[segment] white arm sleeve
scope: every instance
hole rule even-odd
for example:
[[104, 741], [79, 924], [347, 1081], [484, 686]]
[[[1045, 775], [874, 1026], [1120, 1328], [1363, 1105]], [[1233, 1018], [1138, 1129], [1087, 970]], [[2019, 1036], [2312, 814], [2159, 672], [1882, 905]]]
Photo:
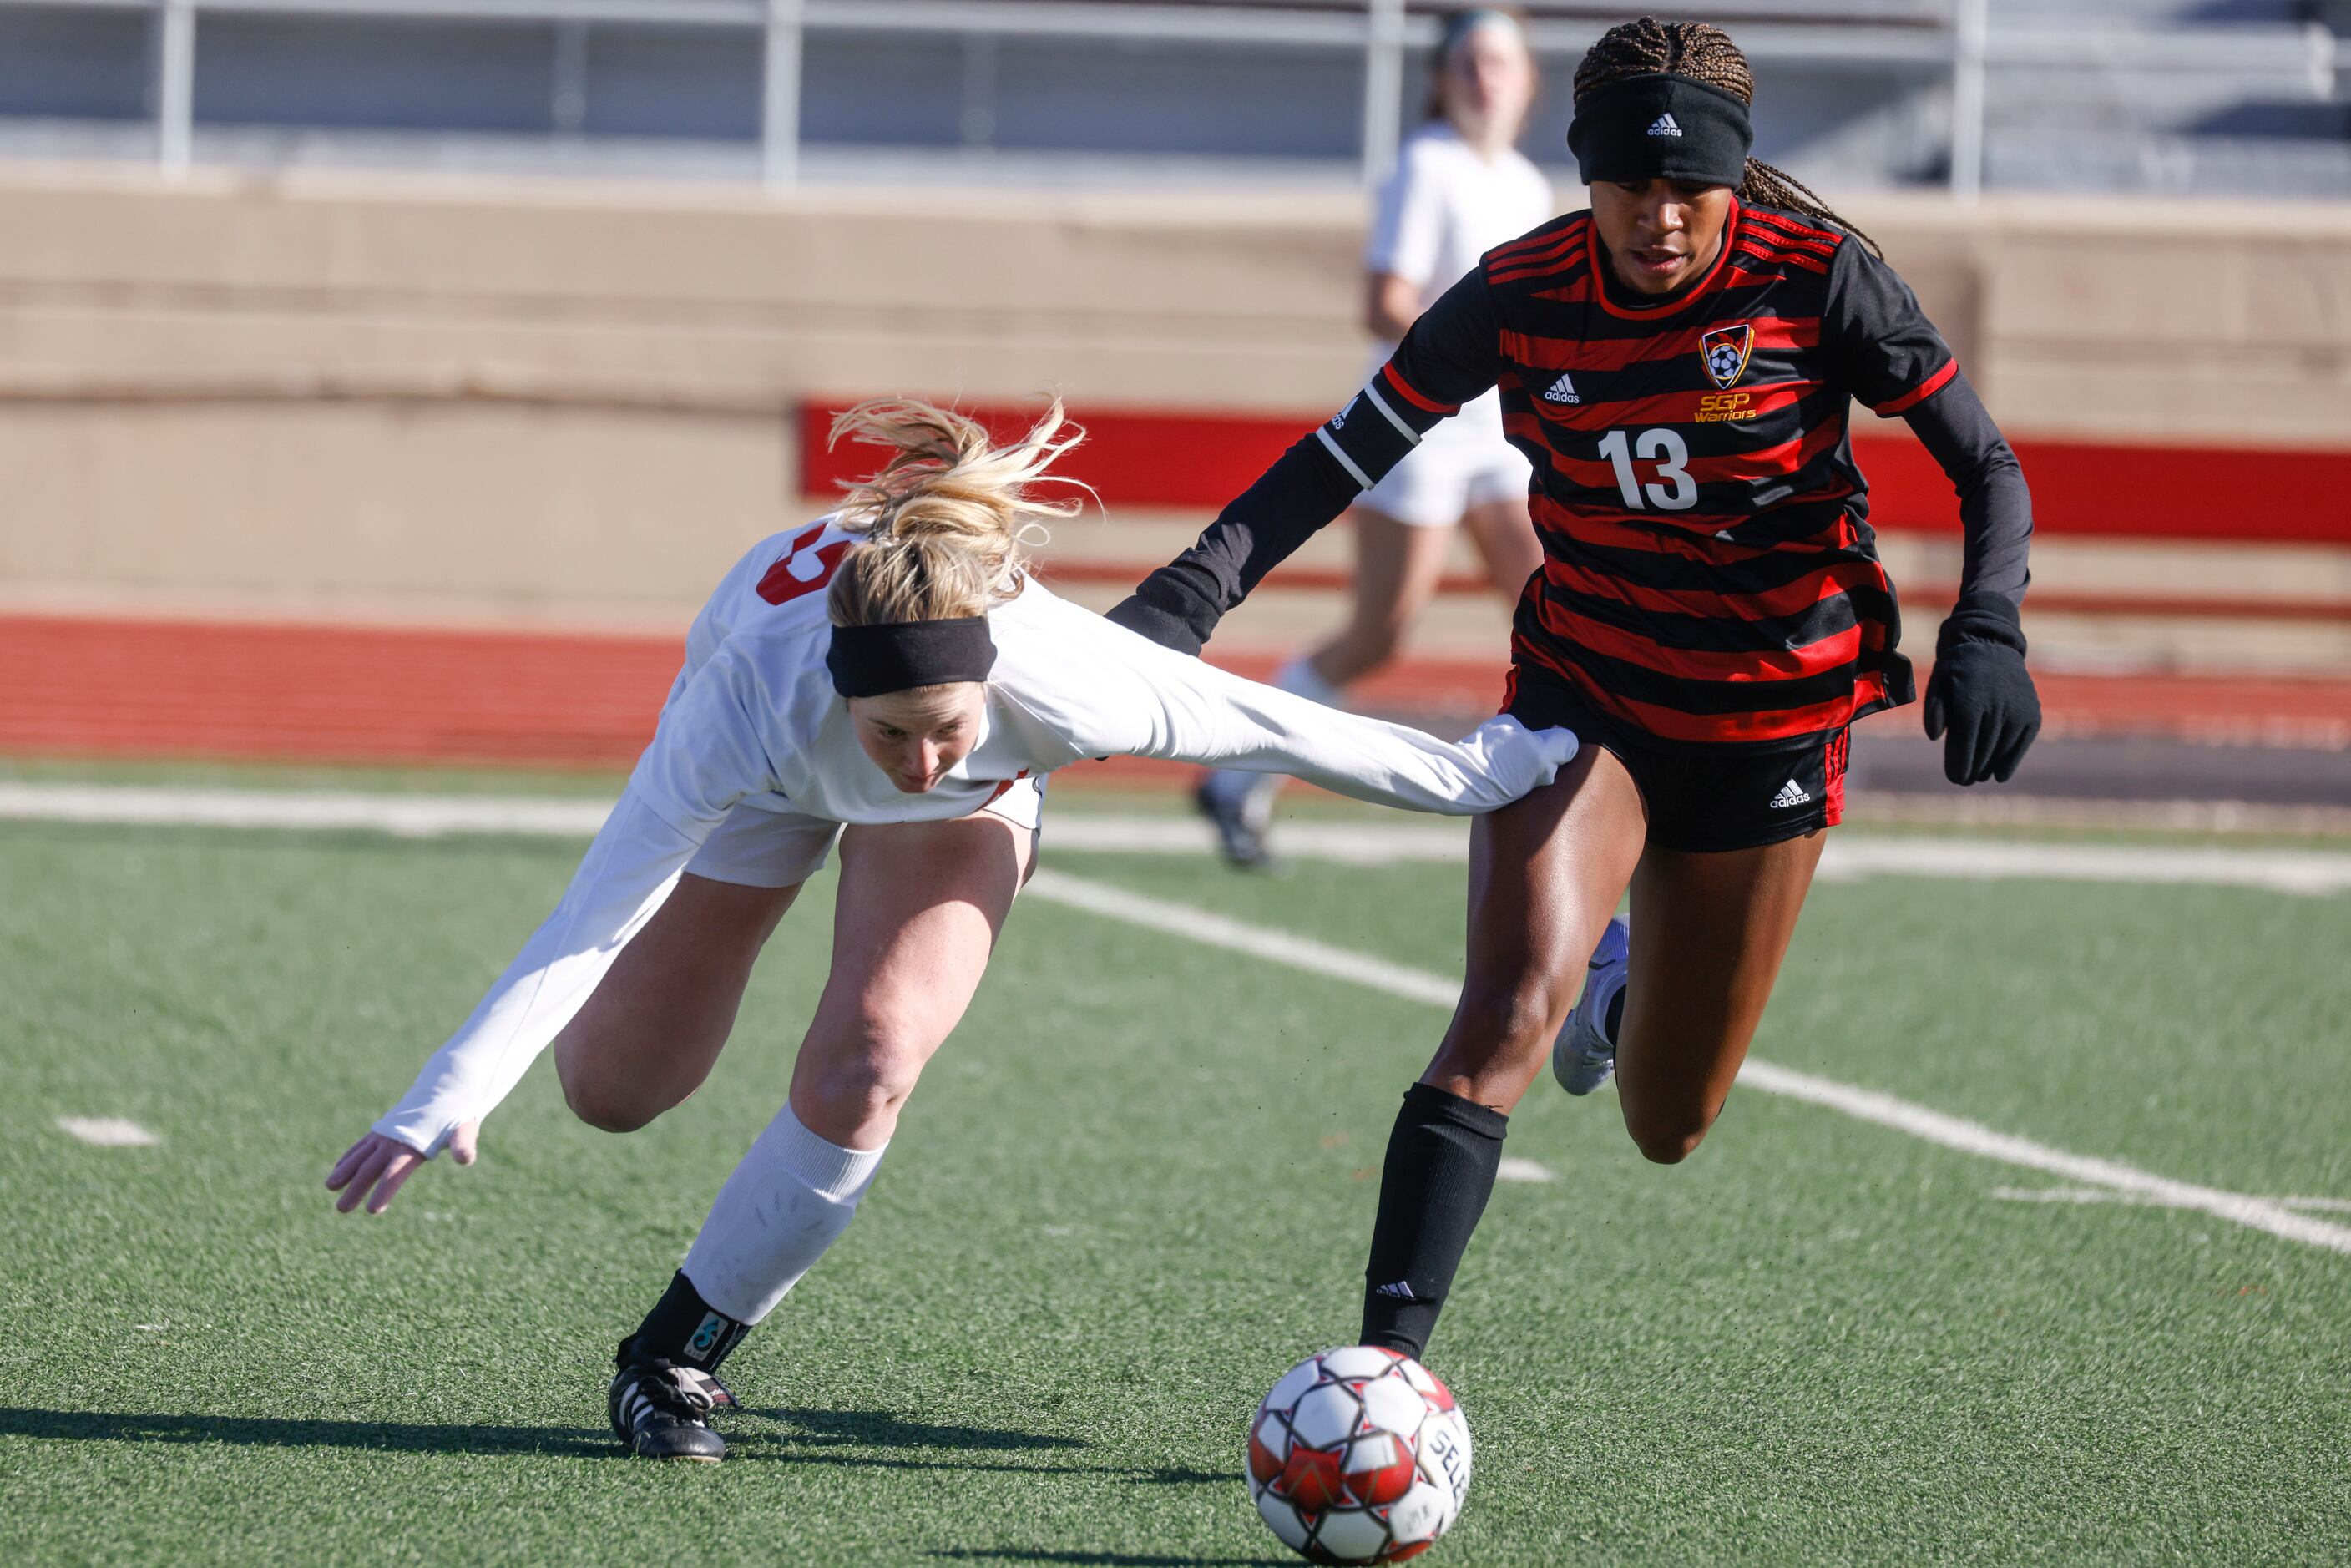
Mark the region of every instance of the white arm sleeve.
[[1490, 720], [1460, 743], [1448, 743], [1408, 727], [1349, 714], [1229, 674], [1102, 621], [1099, 635], [1064, 662], [1065, 683], [1055, 694], [1058, 713], [1040, 713], [1083, 756], [1132, 755], [1248, 770], [1283, 773], [1356, 799], [1405, 809], [1455, 815], [1477, 814], [1500, 808], [1549, 781], [1576, 754], [1577, 738], [1566, 729], [1529, 730], [1508, 716]]
[[528, 1067], [578, 1012], [622, 948], [664, 903], [701, 840], [668, 824], [632, 789], [625, 792], [594, 841], [562, 899], [456, 1032], [425, 1064], [406, 1096], [372, 1128], [430, 1156], [436, 1155], [460, 1124], [478, 1119], [504, 1100]]
[[458, 1125], [480, 1118], [504, 1100], [528, 1067], [580, 1010], [622, 950], [666, 900], [681, 872], [735, 801], [765, 783], [755, 734], [733, 722], [742, 711], [732, 663], [722, 656], [695, 674], [666, 710], [632, 781], [594, 840], [561, 900], [458, 1030], [425, 1064], [406, 1096], [372, 1128], [430, 1156], [437, 1155]]

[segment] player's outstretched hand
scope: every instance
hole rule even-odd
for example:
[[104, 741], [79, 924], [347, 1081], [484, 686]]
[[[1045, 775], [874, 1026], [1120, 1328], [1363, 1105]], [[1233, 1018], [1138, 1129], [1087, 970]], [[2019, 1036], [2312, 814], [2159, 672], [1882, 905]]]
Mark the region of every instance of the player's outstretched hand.
[[1552, 782], [1560, 769], [1574, 758], [1581, 745], [1574, 732], [1560, 727], [1531, 731], [1513, 716], [1503, 714], [1489, 719], [1458, 744], [1480, 755], [1496, 779], [1503, 784], [1506, 800], [1514, 800]]
[[[342, 1193], [335, 1205], [339, 1212], [350, 1212], [364, 1202], [368, 1213], [381, 1214], [411, 1175], [425, 1163], [424, 1156], [407, 1145], [371, 1131], [347, 1150], [328, 1175], [326, 1188]], [[477, 1155], [478, 1121], [462, 1124], [451, 1136], [446, 1148], [454, 1160], [461, 1166], [473, 1164]]]
[[2007, 782], [2039, 731], [2043, 716], [2036, 689], [2025, 664], [2025, 642], [2016, 607], [1995, 595], [1970, 595], [1940, 628], [1935, 665], [1925, 695], [1922, 716], [1928, 737], [1944, 739], [1946, 777], [1954, 784], [1971, 785], [1992, 779]]

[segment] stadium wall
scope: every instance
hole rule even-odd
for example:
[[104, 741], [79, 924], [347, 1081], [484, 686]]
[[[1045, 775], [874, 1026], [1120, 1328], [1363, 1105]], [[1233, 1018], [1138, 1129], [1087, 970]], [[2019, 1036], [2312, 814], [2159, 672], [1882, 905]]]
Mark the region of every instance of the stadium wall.
[[[1003, 404], [1051, 387], [1082, 408], [1311, 418], [1364, 371], [1353, 270], [1363, 211], [1349, 196], [823, 191], [774, 202], [730, 190], [436, 184], [413, 179], [201, 174], [180, 183], [65, 169], [0, 177], [0, 459], [11, 479], [0, 549], [0, 610], [674, 629], [746, 542], [801, 514], [800, 405], [892, 390]], [[2230, 209], [2069, 200], [1876, 199], [1851, 204], [1944, 323], [2001, 419], [2019, 435], [2092, 448], [2176, 444], [2227, 449], [2255, 470], [2351, 452], [2351, 207], [2326, 213], [2283, 240]], [[2340, 492], [2307, 497], [2351, 536]]]

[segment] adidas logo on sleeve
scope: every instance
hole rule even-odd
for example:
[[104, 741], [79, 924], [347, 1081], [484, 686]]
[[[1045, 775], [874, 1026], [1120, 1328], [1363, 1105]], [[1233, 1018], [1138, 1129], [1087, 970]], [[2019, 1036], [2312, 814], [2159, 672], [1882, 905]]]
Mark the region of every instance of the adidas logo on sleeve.
[[1653, 138], [1680, 138], [1685, 135], [1672, 113], [1668, 112], [1662, 115], [1647, 129], [1646, 135]]
[[1563, 372], [1542, 395], [1543, 400], [1564, 404], [1580, 404], [1581, 399], [1569, 373]]

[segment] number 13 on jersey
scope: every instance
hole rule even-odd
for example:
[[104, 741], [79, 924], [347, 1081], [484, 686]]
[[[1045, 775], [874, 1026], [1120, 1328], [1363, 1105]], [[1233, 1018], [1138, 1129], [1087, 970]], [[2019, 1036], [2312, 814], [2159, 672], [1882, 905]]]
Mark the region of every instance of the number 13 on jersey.
[[[1698, 484], [1686, 468], [1690, 455], [1683, 437], [1673, 429], [1656, 428], [1642, 432], [1635, 440], [1625, 430], [1611, 430], [1599, 444], [1599, 454], [1612, 464], [1626, 508], [1637, 511], [1651, 507], [1663, 510], [1681, 511], [1694, 507], [1698, 498]], [[1635, 457], [1656, 464], [1657, 482], [1644, 484], [1634, 465]]]

